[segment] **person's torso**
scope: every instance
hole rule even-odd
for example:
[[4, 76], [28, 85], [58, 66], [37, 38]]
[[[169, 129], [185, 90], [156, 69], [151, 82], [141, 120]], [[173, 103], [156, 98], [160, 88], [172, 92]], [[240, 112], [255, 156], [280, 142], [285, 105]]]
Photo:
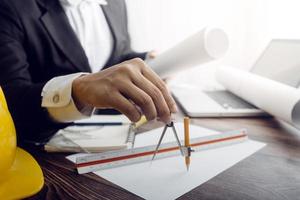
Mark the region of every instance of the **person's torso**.
[[[42, 82], [47, 81], [53, 77], [82, 71], [83, 72], [90, 72], [90, 68], [86, 54], [68, 21], [67, 17], [58, 0], [14, 0], [14, 5], [18, 14], [23, 34], [24, 34], [23, 43], [23, 47], [26, 53], [27, 60], [29, 69], [33, 82]], [[122, 52], [128, 40], [126, 12], [126, 8], [123, 1], [113, 0], [108, 2], [109, 4], [103, 7], [103, 12], [109, 25], [114, 41], [114, 43], [111, 56], [105, 66], [116, 64], [121, 61]]]

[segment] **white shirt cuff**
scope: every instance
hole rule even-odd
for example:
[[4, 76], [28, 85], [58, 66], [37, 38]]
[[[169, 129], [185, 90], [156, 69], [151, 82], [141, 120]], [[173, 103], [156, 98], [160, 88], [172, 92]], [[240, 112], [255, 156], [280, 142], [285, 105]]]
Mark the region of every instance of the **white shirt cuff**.
[[47, 82], [42, 91], [42, 107], [46, 107], [50, 115], [55, 121], [62, 122], [69, 122], [90, 117], [93, 113], [95, 109], [94, 107], [87, 106], [80, 110], [76, 106], [72, 97], [72, 86], [73, 80], [88, 73], [75, 73], [73, 74], [56, 77]]

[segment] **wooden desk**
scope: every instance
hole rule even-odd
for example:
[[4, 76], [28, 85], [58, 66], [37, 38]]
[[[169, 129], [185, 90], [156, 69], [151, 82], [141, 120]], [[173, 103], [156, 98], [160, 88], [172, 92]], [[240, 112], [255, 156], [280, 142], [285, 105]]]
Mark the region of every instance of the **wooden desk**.
[[[293, 128], [277, 121], [272, 118], [248, 119], [221, 118], [219, 119], [194, 119], [190, 122], [206, 127], [222, 131], [243, 128], [247, 128], [250, 138], [267, 143], [269, 143], [265, 148], [251, 156], [202, 185], [182, 196], [180, 199], [262, 199], [266, 200], [271, 199], [300, 199], [300, 132]], [[75, 171], [73, 164], [65, 159], [66, 154], [48, 154], [31, 147], [26, 148], [31, 152], [38, 161], [43, 170], [45, 178], [45, 185], [42, 191], [38, 194], [30, 199], [112, 199], [141, 199], [141, 198], [91, 173], [84, 175], [78, 175]]]

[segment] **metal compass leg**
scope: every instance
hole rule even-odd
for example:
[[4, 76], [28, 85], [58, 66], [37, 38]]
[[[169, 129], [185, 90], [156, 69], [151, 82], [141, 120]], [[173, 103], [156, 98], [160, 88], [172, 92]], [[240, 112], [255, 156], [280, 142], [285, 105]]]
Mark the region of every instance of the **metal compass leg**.
[[168, 125], [165, 125], [164, 129], [163, 130], [162, 134], [160, 138], [157, 146], [156, 147], [155, 153], [153, 154], [152, 161], [153, 161], [156, 155], [161, 144], [163, 138], [165, 134], [168, 127]]
[[178, 135], [173, 122], [171, 122], [171, 124], [173, 131], [174, 134], [177, 142], [182, 156], [184, 156], [184, 153], [182, 149], [182, 146], [178, 137]]

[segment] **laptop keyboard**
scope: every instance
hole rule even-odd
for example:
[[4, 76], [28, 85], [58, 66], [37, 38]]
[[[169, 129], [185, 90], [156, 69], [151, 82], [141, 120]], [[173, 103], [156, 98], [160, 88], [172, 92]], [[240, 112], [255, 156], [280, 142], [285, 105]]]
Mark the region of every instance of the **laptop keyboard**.
[[248, 103], [239, 97], [228, 91], [222, 90], [224, 91], [218, 90], [220, 91], [205, 91], [205, 95], [206, 94], [215, 101], [222, 106], [222, 107], [226, 109], [230, 108], [237, 109], [257, 109], [256, 107]]

